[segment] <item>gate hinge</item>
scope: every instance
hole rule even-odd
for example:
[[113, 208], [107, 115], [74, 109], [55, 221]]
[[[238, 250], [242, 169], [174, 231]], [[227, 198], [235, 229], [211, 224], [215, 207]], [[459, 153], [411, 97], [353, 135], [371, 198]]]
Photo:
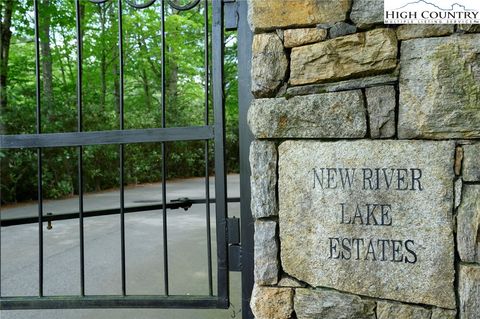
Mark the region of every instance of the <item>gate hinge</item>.
[[238, 26], [238, 4], [236, 0], [223, 0], [224, 4], [224, 21], [225, 29], [228, 31], [236, 30]]
[[240, 244], [240, 219], [235, 217], [227, 219], [227, 229], [229, 249], [229, 271], [242, 271], [242, 261], [241, 263], [242, 255], [242, 248]]

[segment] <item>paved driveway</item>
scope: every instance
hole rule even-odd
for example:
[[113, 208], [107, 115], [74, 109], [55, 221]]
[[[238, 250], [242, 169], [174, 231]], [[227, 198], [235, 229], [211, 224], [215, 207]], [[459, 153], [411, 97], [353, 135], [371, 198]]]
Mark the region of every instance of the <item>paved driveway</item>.
[[[195, 204], [188, 210], [168, 210], [168, 242], [170, 294], [208, 294], [206, 221], [204, 204]], [[163, 294], [163, 252], [162, 231], [163, 225], [161, 211], [126, 214], [126, 256], [127, 294]], [[121, 290], [120, 273], [120, 219], [118, 215], [85, 218], [85, 258], [86, 294], [119, 294]], [[35, 295], [38, 291], [38, 229], [36, 224], [5, 227], [1, 229], [1, 280], [2, 296]], [[54, 221], [52, 230], [44, 230], [44, 291], [46, 295], [65, 294], [79, 294], [79, 239], [78, 220]], [[177, 310], [141, 309], [1, 311], [0, 319], [27, 318], [66, 318], [156, 318], [175, 319], [240, 318], [240, 273], [232, 273], [231, 296], [232, 307], [228, 310]], [[167, 200], [181, 197], [204, 198], [204, 179], [188, 179], [169, 182]], [[146, 202], [161, 201], [161, 184], [150, 184], [126, 188], [126, 206], [140, 205]], [[118, 190], [85, 195], [85, 210], [113, 208], [118, 200]], [[45, 212], [63, 213], [76, 211], [78, 198], [45, 202]], [[2, 219], [14, 216], [27, 216], [36, 214], [36, 205], [29, 204], [1, 209]], [[239, 175], [228, 176], [229, 197], [239, 197]], [[211, 205], [212, 213], [211, 223], [213, 239], [214, 269], [216, 264], [214, 240], [215, 236], [214, 205]], [[229, 216], [239, 216], [239, 203], [233, 203], [229, 205]]]

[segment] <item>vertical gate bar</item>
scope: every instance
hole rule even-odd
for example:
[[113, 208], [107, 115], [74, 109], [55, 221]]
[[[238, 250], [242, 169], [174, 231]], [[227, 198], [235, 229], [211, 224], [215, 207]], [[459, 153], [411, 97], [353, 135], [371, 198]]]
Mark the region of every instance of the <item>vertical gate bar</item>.
[[220, 305], [218, 306], [228, 307], [229, 303], [229, 284], [228, 261], [228, 250], [226, 237], [227, 227], [226, 223], [227, 217], [226, 183], [225, 144], [225, 122], [224, 99], [223, 67], [224, 51], [224, 32], [223, 9], [223, 0], [214, 0], [212, 4], [213, 14], [212, 33], [213, 75], [213, 99], [214, 115], [215, 137], [215, 187], [217, 231], [218, 278], [218, 294]]
[[[126, 296], [126, 278], [125, 233], [125, 200], [124, 195], [125, 191], [124, 186], [124, 145], [120, 144], [120, 159], [120, 198], [121, 238], [121, 273], [122, 291], [122, 295]], [[118, 0], [118, 36], [120, 75], [119, 82], [119, 91], [120, 99], [119, 103], [120, 119], [120, 130], [124, 130], [124, 63], [123, 40], [123, 17], [122, 0]]]
[[[39, 255], [39, 296], [43, 298], [43, 197], [42, 176], [43, 172], [42, 165], [42, 148], [37, 148], [37, 184], [38, 189], [37, 193], [38, 199], [38, 207]], [[39, 13], [38, 0], [34, 0], [34, 18], [35, 40], [35, 57], [36, 87], [36, 133], [41, 135], [41, 100], [40, 85], [41, 81], [40, 76], [40, 42], [39, 25]]]
[[[1, 250], [2, 243], [1, 232], [1, 223], [2, 219], [1, 208], [0, 206], [0, 299], [2, 296], [1, 288], [2, 286], [2, 279], [1, 281], [2, 276], [1, 265], [2, 265]], [[0, 191], [0, 198], [1, 196], [1, 189]]]
[[[207, 241], [207, 258], [208, 280], [209, 295], [213, 296], [212, 262], [211, 241], [211, 228], [210, 223], [211, 219], [210, 204], [210, 192], [209, 169], [209, 141], [205, 140], [205, 177], [206, 219]], [[205, 64], [204, 68], [205, 76], [205, 86], [204, 90], [205, 98], [205, 125], [209, 126], [209, 80], [210, 82], [209, 73], [209, 30], [208, 23], [209, 19], [208, 14], [208, 0], [204, 0], [204, 7], [205, 39], [205, 49], [204, 56]]]
[[[163, 228], [163, 246], [164, 268], [164, 291], [165, 295], [169, 295], [169, 276], [168, 263], [167, 222], [166, 199], [166, 146], [165, 142], [162, 142], [162, 206]], [[165, 96], [166, 88], [166, 82], [165, 51], [166, 47], [165, 40], [165, 1], [161, 1], [161, 66], [162, 64], [161, 72], [162, 76], [161, 89], [162, 94], [161, 96], [162, 118], [162, 128], [166, 128], [166, 100]]]
[[[80, 295], [85, 296], [85, 279], [84, 244], [84, 205], [83, 182], [83, 146], [78, 146], [78, 177], [79, 199], [79, 224], [80, 268]], [[81, 13], [80, 0], [76, 0], [76, 9], [77, 53], [77, 129], [80, 133], [83, 129], [83, 117], [82, 113], [83, 99], [82, 94], [83, 72], [82, 66], [83, 52], [83, 34], [81, 20]]]
[[[0, 299], [2, 296], [1, 288], [2, 286], [2, 279], [1, 281], [2, 275], [1, 267], [2, 263], [1, 252], [2, 241], [1, 234], [2, 222], [1, 205], [0, 208]], [[1, 189], [0, 191], [0, 199], [1, 197]]]

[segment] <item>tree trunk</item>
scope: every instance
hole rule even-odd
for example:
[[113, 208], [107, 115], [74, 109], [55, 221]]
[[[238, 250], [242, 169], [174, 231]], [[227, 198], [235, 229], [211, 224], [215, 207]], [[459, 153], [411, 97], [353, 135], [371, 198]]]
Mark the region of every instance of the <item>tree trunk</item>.
[[106, 13], [105, 6], [99, 4], [98, 11], [100, 16], [101, 34], [101, 54], [100, 61], [101, 65], [100, 72], [101, 90], [100, 103], [100, 107], [103, 112], [106, 105], [107, 83], [107, 67], [106, 44], [105, 38], [106, 34]]
[[[150, 109], [152, 105], [152, 95], [151, 93], [149, 79], [147, 71], [144, 64], [142, 62], [142, 68], [140, 76], [141, 79], [144, 92], [145, 99], [144, 100], [146, 105], [148, 109]], [[142, 53], [142, 55], [147, 53], [143, 40], [138, 36], [137, 35], [137, 40], [140, 50]]]
[[50, 42], [50, 29], [51, 23], [50, 0], [42, 0], [41, 3], [42, 9], [40, 29], [40, 50], [42, 65], [42, 79], [43, 87], [44, 107], [47, 111], [47, 115], [49, 110], [52, 110], [54, 97], [53, 94], [53, 83], [52, 58]]
[[65, 88], [67, 87], [68, 83], [67, 83], [65, 66], [63, 62], [62, 53], [63, 55], [62, 48], [58, 46], [57, 40], [55, 36], [55, 30], [53, 33], [52, 39], [53, 38], [54, 47], [57, 48], [57, 53], [59, 57], [58, 59], [62, 77], [62, 83]]
[[8, 65], [10, 46], [12, 34], [11, 29], [11, 24], [15, 0], [2, 0], [0, 7], [0, 58], [1, 56], [0, 63], [0, 112], [7, 108], [7, 93], [8, 69]]
[[118, 118], [120, 118], [120, 78], [119, 74], [120, 72], [119, 68], [119, 64], [116, 60], [114, 63], [113, 69], [114, 81], [114, 92], [115, 104], [115, 108]]
[[[74, 82], [76, 77], [72, 68], [72, 64], [74, 64], [74, 60], [73, 63], [70, 57], [71, 55], [71, 51], [68, 46], [64, 46], [63, 50], [64, 49], [66, 61], [66, 66], [68, 70], [68, 77], [70, 82]], [[68, 33], [63, 26], [60, 25], [59, 27], [60, 33], [64, 39], [65, 38], [66, 38]]]
[[[166, 86], [167, 96], [168, 100], [171, 102], [176, 102], [178, 95], [178, 66], [176, 62], [172, 59], [168, 61], [167, 65], [168, 65]], [[171, 103], [171, 107], [175, 107], [175, 103]]]
[[[118, 43], [113, 49], [113, 70], [114, 92], [115, 108], [118, 118], [120, 118], [120, 72], [119, 50]], [[113, 35], [117, 31], [117, 27], [118, 21], [115, 16], [116, 12], [114, 6], [109, 7], [109, 16], [111, 23], [110, 27], [111, 29], [110, 31]]]
[[145, 103], [148, 109], [150, 110], [152, 105], [152, 98], [150, 90], [150, 86], [147, 72], [145, 68], [143, 66], [142, 70], [142, 74], [141, 77], [143, 85], [144, 92], [145, 98]]
[[[174, 122], [182, 118], [179, 114], [183, 111], [179, 109], [178, 100], [178, 65], [174, 59], [166, 59], [166, 66], [167, 67], [166, 74], [166, 101], [168, 113], [167, 111], [167, 119], [173, 120]], [[167, 46], [165, 49], [170, 52], [171, 48]], [[180, 124], [179, 122], [174, 124]], [[169, 55], [172, 56], [171, 52]]]

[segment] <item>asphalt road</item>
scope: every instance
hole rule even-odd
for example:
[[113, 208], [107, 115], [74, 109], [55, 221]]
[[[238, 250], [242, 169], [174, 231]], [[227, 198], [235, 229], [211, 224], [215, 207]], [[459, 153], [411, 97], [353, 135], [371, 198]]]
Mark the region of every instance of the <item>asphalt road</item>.
[[[188, 210], [168, 210], [168, 228], [169, 286], [171, 294], [208, 294], [206, 215], [206, 204], [195, 204]], [[162, 215], [161, 211], [125, 214], [126, 230], [126, 264], [127, 294], [164, 294]], [[85, 287], [87, 295], [108, 294], [117, 294], [121, 293], [120, 236], [120, 215], [85, 218]], [[31, 224], [1, 228], [1, 296], [37, 295], [38, 291], [38, 225]], [[54, 221], [52, 230], [44, 229], [44, 295], [77, 295], [80, 289], [79, 278], [80, 267], [78, 219]], [[231, 273], [231, 308], [227, 310], [99, 309], [91, 310], [41, 310], [1, 311], [0, 319], [33, 318], [37, 319], [118, 318], [193, 319], [240, 318], [240, 273]], [[204, 179], [190, 179], [168, 182], [167, 187], [167, 200], [181, 197], [205, 198]], [[149, 184], [126, 188], [126, 207], [161, 201], [161, 184]], [[115, 208], [119, 196], [117, 190], [85, 195], [85, 210]], [[61, 213], [78, 211], [78, 198], [45, 202], [45, 212]], [[1, 218], [35, 215], [38, 209], [34, 203], [1, 208]], [[228, 176], [228, 197], [239, 197], [239, 175]], [[212, 215], [211, 221], [214, 274], [214, 289], [216, 289], [216, 265], [214, 205], [211, 205]], [[239, 203], [233, 203], [229, 205], [229, 216], [239, 216]], [[211, 184], [212, 198], [214, 188]]]

